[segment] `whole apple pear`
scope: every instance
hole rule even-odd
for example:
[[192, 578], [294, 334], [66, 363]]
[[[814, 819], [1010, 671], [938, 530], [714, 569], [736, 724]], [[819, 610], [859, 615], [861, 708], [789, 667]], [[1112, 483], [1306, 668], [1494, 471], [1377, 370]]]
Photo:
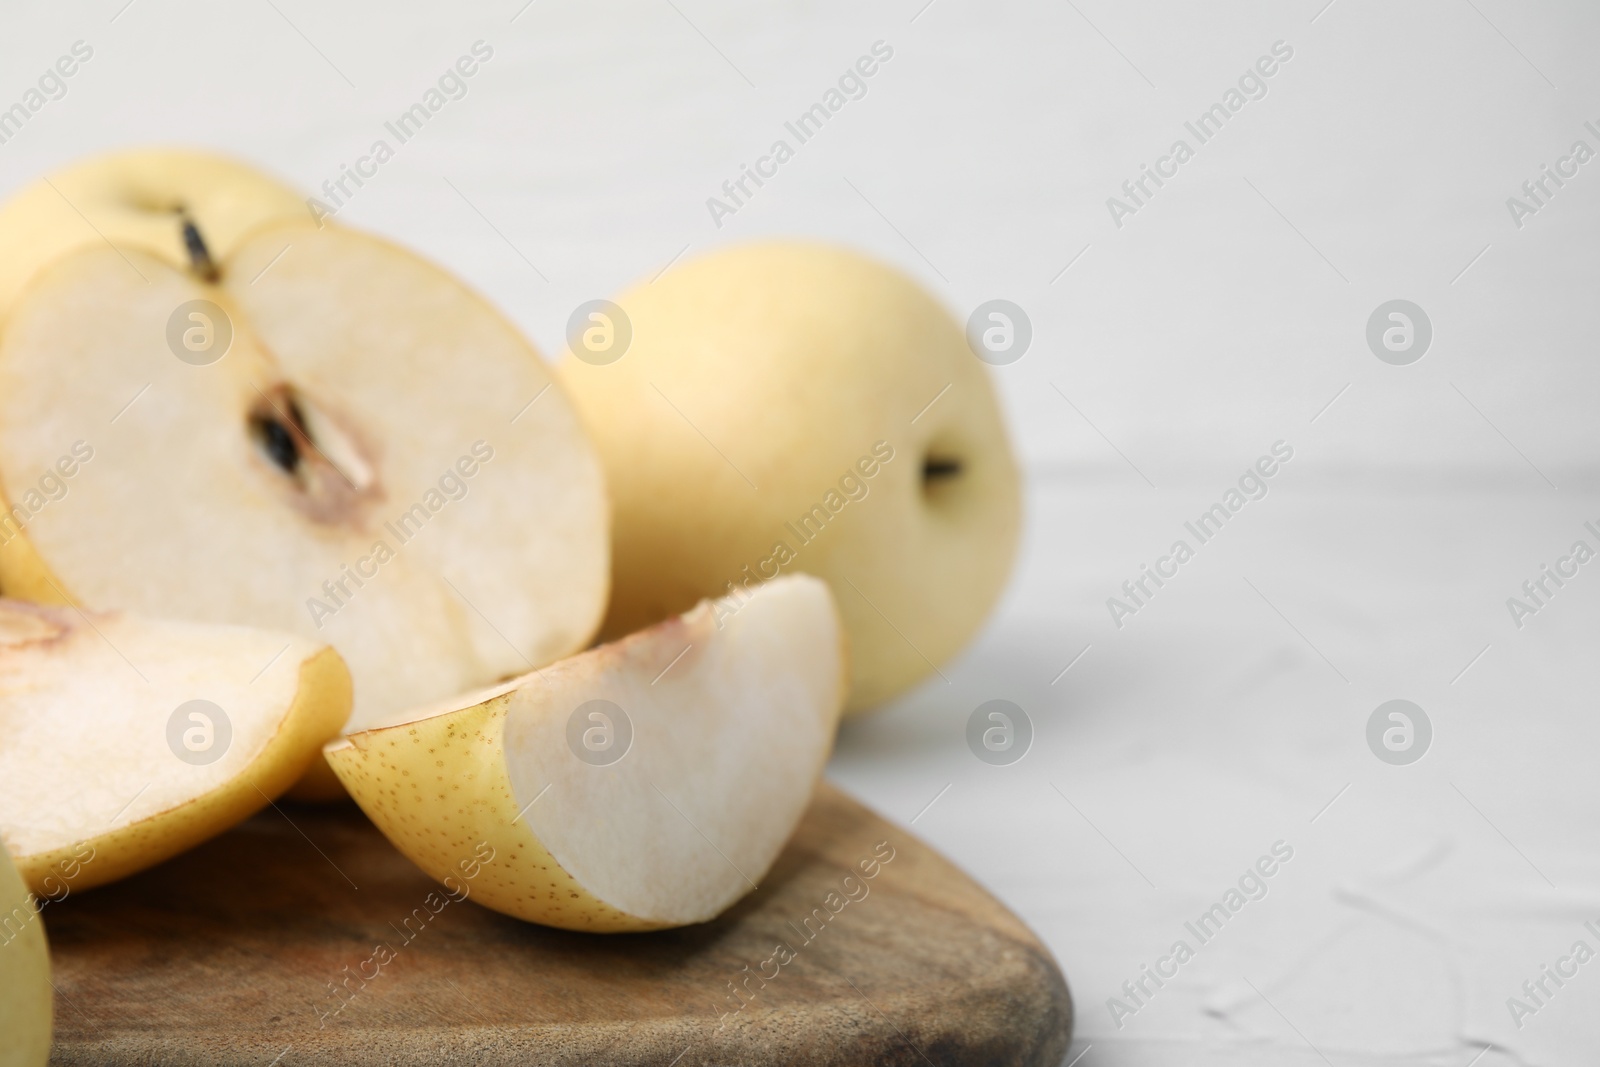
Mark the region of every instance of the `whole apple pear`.
[[48, 946], [41, 917], [37, 914], [35, 900], [24, 884], [13, 863], [4, 842], [0, 840], [0, 1067], [42, 1067], [48, 1060], [51, 1043], [53, 1004]]
[[615, 306], [576, 323], [559, 374], [600, 452], [613, 500], [613, 589], [603, 633], [618, 636], [682, 611], [703, 597], [739, 597], [779, 574], [805, 572], [827, 580], [837, 600], [851, 647], [852, 679], [847, 714], [874, 708], [929, 676], [971, 638], [999, 596], [1013, 562], [1020, 521], [1020, 482], [988, 371], [969, 348], [962, 328], [932, 295], [899, 271], [847, 250], [815, 243], [769, 242], [721, 250], [685, 263], [619, 297]]

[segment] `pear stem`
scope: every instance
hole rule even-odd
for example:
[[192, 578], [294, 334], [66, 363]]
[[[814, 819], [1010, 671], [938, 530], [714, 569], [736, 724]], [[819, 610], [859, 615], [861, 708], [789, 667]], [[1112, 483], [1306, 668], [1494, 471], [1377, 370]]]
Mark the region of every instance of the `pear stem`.
[[191, 268], [196, 274], [208, 283], [216, 283], [219, 278], [219, 273], [206, 244], [198, 228], [192, 220], [186, 217], [182, 221], [183, 240], [189, 256]]

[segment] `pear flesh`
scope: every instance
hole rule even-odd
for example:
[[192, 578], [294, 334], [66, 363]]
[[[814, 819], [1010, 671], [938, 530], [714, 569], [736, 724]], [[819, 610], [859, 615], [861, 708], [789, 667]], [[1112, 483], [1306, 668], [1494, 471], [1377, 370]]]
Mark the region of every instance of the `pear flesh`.
[[326, 741], [337, 735], [350, 709], [350, 675], [334, 650], [300, 638], [239, 627], [149, 620], [116, 613], [84, 615], [70, 609], [0, 600], [0, 758], [0, 836], [32, 891], [54, 897], [109, 882], [153, 865], [235, 825], [285, 791], [306, 769]]
[[688, 613], [484, 692], [418, 711], [414, 721], [351, 735], [326, 747], [329, 762], [352, 796], [395, 845], [431, 876], [498, 911], [548, 925], [595, 932], [647, 930], [710, 920], [758, 885], [802, 816], [829, 751], [848, 685], [845, 647], [836, 609], [825, 583], [806, 575], [774, 580], [739, 600], [703, 602]]
[[[53, 179], [60, 191], [26, 192], [0, 215], [0, 242], [19, 233], [39, 241], [53, 259], [0, 272], [0, 480], [10, 513], [0, 513], [0, 588], [24, 599], [282, 630], [336, 646], [356, 677], [355, 730], [417, 705], [519, 674], [584, 647], [599, 623], [609, 588], [609, 517], [600, 465], [575, 415], [533, 348], [493, 308], [439, 268], [390, 243], [331, 224], [319, 228], [278, 189], [244, 168], [191, 154], [134, 153], [85, 165]], [[58, 214], [69, 196], [106, 239], [70, 211], [46, 233], [21, 207]]]

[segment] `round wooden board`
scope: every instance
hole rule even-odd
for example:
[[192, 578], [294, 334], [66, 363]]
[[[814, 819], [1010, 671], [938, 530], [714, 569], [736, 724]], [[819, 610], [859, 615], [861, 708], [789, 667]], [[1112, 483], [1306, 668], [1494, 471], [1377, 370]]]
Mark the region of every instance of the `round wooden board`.
[[[352, 807], [269, 809], [209, 844], [127, 881], [49, 904], [45, 909], [57, 987], [54, 1064], [442, 1065], [620, 1064], [683, 1067], [706, 1065], [1059, 1065], [1069, 1043], [1073, 1009], [1063, 977], [1048, 952], [1018, 919], [934, 851], [824, 782], [797, 833], [759, 889], [711, 924], [653, 934], [609, 936], [568, 933], [512, 920], [469, 901], [452, 899], [404, 858]], [[844, 881], [874, 850], [894, 853], [871, 880]]]

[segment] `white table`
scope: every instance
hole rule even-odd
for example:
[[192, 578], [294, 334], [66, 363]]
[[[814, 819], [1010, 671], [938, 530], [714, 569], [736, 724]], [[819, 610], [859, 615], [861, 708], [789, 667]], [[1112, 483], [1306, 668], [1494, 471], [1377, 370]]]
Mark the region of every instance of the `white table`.
[[[1088, 1064], [1466, 1064], [1491, 1042], [1478, 1064], [1590, 1062], [1600, 1043], [1600, 964], [1588, 964], [1517, 1030], [1505, 1002], [1580, 939], [1600, 950], [1584, 920], [1600, 923], [1599, 795], [1593, 782], [1595, 590], [1586, 569], [1517, 632], [1503, 603], [1527, 575], [1579, 536], [1600, 547], [1579, 520], [1600, 514], [1597, 494], [1514, 487], [1449, 491], [1398, 479], [1373, 488], [1302, 485], [1291, 463], [1269, 497], [1249, 505], [1119, 632], [1102, 603], [1209, 501], [1204, 490], [1157, 491], [1068, 472], [1034, 478], [1026, 549], [1010, 596], [981, 640], [938, 679], [883, 715], [847, 727], [829, 771], [832, 778], [913, 828], [996, 891], [1046, 939], [1067, 973], [1080, 1010], [1076, 1053]], [[986, 766], [967, 750], [964, 733], [971, 709], [994, 697], [1014, 700], [1034, 722], [1034, 747], [1015, 765]], [[1427, 755], [1409, 766], [1385, 765], [1366, 747], [1365, 722], [1377, 705], [1397, 697], [1421, 705], [1435, 729]], [[1279, 839], [1295, 852], [1204, 945], [1189, 929]], [[1106, 1002], [1161, 957], [1182, 938], [1196, 953], [1119, 1028]]]

